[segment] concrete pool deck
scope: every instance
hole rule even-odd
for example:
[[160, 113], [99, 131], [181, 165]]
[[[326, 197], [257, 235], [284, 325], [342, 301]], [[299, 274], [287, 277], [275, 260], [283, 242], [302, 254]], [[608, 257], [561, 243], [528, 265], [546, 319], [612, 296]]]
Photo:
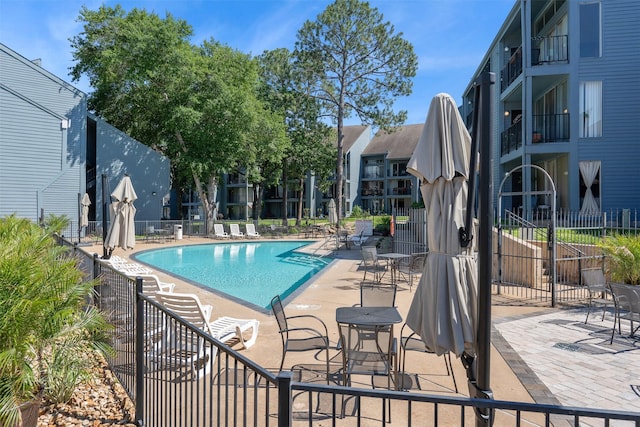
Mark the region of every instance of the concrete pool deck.
[[[584, 324], [585, 313], [582, 308], [566, 310], [517, 305], [501, 296], [494, 295], [492, 310], [491, 386], [495, 399], [502, 400], [637, 412], [640, 418], [640, 337], [628, 337], [617, 335], [612, 346], [608, 344], [614, 317], [609, 312], [602, 323], [599, 316], [593, 316], [587, 325]], [[359, 300], [359, 286], [363, 273], [359, 268], [360, 254], [358, 249], [342, 249], [329, 254], [333, 262], [284, 304], [288, 315], [307, 313], [320, 317], [327, 325], [332, 346], [338, 342], [338, 332], [335, 320], [336, 307], [356, 304]], [[261, 313], [158, 271], [160, 279], [176, 283], [176, 292], [197, 294], [202, 301], [213, 306], [213, 318], [225, 316], [257, 318], [260, 322], [260, 333], [256, 345], [241, 352], [261, 365], [275, 372], [280, 363], [281, 343], [275, 320], [272, 315]], [[419, 375], [421, 391], [438, 394], [467, 396], [466, 375], [462, 364], [454, 357], [452, 362], [459, 393], [455, 393], [453, 378], [446, 374], [444, 359], [428, 354], [419, 354], [407, 364]], [[186, 237], [182, 240], [160, 243], [139, 242], [133, 251], [115, 250], [115, 254], [125, 257], [139, 251], [176, 245], [215, 243], [212, 239]], [[396, 303], [402, 316], [406, 316], [415, 288], [410, 293], [409, 288], [400, 283]], [[311, 353], [294, 353], [286, 355], [285, 368], [310, 362]], [[337, 369], [340, 361], [334, 348], [329, 355], [333, 358], [332, 367]], [[102, 253], [101, 245], [82, 248], [91, 253]], [[317, 248], [320, 243], [316, 243], [308, 249], [319, 254]]]

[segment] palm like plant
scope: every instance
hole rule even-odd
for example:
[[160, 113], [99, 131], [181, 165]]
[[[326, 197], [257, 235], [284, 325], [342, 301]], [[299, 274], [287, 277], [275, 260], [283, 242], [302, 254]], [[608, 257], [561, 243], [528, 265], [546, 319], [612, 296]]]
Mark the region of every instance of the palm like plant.
[[9, 426], [17, 425], [21, 420], [20, 408], [25, 402], [34, 401], [39, 402], [43, 395], [54, 401], [67, 399], [84, 374], [87, 360], [87, 349], [92, 346], [107, 351], [108, 347], [103, 332], [108, 328], [104, 318], [96, 309], [87, 304], [93, 290], [94, 282], [84, 280], [74, 258], [69, 256], [63, 247], [56, 245], [50, 230], [41, 228], [27, 220], [11, 216], [0, 219], [0, 425]]
[[606, 257], [607, 268], [613, 281], [634, 285], [640, 285], [640, 236], [616, 234], [606, 238], [601, 245]]

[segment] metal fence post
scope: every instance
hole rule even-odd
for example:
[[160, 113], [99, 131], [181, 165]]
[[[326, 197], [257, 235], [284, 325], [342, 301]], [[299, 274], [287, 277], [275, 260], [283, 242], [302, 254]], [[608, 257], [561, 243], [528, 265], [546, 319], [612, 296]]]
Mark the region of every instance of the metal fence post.
[[278, 427], [290, 427], [292, 424], [292, 402], [291, 385], [293, 374], [291, 371], [284, 371], [279, 373], [277, 377], [278, 399]]
[[136, 291], [135, 300], [136, 304], [135, 331], [135, 338], [136, 342], [135, 349], [135, 416], [137, 426], [143, 426], [144, 406], [144, 318], [144, 301], [140, 296], [143, 290], [143, 279], [139, 275], [136, 279]]

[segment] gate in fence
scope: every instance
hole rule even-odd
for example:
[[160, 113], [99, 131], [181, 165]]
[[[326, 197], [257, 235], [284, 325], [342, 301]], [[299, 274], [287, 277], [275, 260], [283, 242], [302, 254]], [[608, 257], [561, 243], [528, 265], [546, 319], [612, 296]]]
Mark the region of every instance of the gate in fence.
[[[496, 293], [521, 300], [528, 300], [535, 303], [544, 302], [555, 306], [555, 300], [557, 279], [556, 274], [556, 190], [552, 179], [544, 169], [536, 165], [521, 165], [508, 172], [501, 182], [498, 193], [498, 234], [494, 273], [494, 287]], [[532, 190], [530, 183], [531, 171], [537, 171], [545, 180], [544, 190]], [[522, 185], [517, 188], [513, 178], [516, 172], [522, 175]], [[534, 206], [534, 201], [539, 199], [546, 203]]]
[[427, 252], [428, 248], [427, 237], [426, 208], [411, 208], [409, 209], [395, 209], [392, 216], [393, 226], [393, 246], [392, 251], [408, 254]]

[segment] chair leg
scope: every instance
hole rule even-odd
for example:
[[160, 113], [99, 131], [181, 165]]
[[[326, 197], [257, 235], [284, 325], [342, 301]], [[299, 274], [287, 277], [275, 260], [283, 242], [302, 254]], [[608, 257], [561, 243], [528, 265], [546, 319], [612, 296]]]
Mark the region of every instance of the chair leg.
[[450, 353], [448, 353], [444, 355], [445, 359], [445, 363], [447, 366], [447, 370], [450, 374], [452, 377], [454, 385], [454, 389], [457, 394], [458, 392], [458, 388], [453, 369], [451, 359]]
[[328, 386], [329, 384], [329, 349], [327, 344], [326, 353], [326, 382]]
[[591, 310], [592, 300], [590, 295], [589, 300], [588, 309], [587, 314], [585, 320], [585, 324], [587, 324], [588, 318]]

